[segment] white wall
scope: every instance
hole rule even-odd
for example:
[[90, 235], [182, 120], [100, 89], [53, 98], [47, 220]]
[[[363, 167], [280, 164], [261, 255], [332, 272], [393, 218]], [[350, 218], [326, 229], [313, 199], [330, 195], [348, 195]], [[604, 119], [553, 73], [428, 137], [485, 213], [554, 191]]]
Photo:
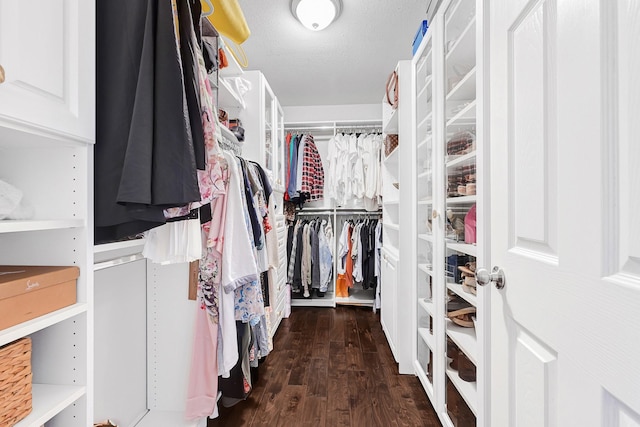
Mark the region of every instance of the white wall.
[[360, 104], [338, 105], [302, 106], [295, 106], [283, 107], [285, 123], [315, 122], [320, 121], [359, 121], [382, 120], [382, 108], [380, 103], [375, 104]]

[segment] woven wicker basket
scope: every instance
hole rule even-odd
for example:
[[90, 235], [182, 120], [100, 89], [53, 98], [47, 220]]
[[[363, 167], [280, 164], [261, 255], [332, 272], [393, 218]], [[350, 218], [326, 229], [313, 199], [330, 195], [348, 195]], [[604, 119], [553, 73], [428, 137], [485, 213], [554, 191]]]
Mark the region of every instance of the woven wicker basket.
[[32, 409], [32, 383], [31, 360], [31, 338], [26, 337], [0, 347], [0, 397], [0, 426], [11, 426], [17, 423], [28, 415]]

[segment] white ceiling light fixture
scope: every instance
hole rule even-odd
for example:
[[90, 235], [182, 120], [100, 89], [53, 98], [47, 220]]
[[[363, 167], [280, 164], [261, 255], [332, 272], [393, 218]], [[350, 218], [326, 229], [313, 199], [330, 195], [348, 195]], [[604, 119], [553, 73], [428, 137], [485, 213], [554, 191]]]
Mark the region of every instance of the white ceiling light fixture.
[[330, 25], [340, 15], [342, 7], [342, 0], [292, 0], [291, 5], [291, 9], [294, 16], [307, 28], [314, 31], [319, 31]]

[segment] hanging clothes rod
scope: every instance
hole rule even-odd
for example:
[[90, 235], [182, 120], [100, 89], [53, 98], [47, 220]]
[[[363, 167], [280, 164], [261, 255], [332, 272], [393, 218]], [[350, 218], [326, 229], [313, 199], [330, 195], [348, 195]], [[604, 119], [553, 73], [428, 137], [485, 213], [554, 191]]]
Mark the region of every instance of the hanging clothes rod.
[[369, 129], [381, 129], [382, 125], [379, 124], [375, 125], [368, 124], [366, 125], [359, 125], [335, 126], [289, 126], [285, 125], [285, 130], [291, 131], [314, 130], [346, 130]]
[[373, 216], [382, 215], [382, 211], [375, 211], [353, 210], [336, 210], [336, 215], [352, 215]]
[[382, 214], [382, 210], [374, 211], [367, 211], [363, 209], [359, 209], [355, 208], [351, 209], [346, 208], [346, 209], [339, 208], [335, 209], [317, 208], [306, 208], [303, 210], [297, 211], [295, 215], [299, 215], [303, 214], [307, 215], [330, 214], [358, 214], [367, 215], [365, 214], [375, 215]]
[[301, 211], [296, 213], [296, 216], [326, 216], [331, 215], [334, 213], [330, 211]]
[[94, 264], [94, 271], [97, 271], [133, 262], [146, 258], [141, 254], [134, 254], [136, 255], [124, 256], [115, 259], [101, 262]]
[[380, 124], [372, 124], [358, 125], [356, 124], [354, 125], [336, 126], [337, 129], [367, 129], [376, 128], [380, 128], [383, 126]]
[[285, 130], [292, 131], [314, 130], [323, 130], [332, 131], [336, 128], [333, 126], [289, 126], [285, 125]]
[[340, 129], [382, 128], [382, 120], [373, 120], [357, 120], [351, 121], [347, 120], [343, 121], [305, 122], [284, 123], [284, 130], [324, 130], [326, 131]]

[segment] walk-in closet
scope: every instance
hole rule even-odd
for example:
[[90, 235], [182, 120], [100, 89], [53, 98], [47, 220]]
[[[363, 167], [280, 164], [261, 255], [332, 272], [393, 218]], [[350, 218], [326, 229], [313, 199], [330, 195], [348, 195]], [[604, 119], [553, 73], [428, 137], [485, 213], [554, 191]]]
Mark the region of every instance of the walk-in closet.
[[331, 0], [0, 0], [0, 427], [72, 427], [385, 426], [504, 427], [573, 426], [640, 427], [640, 331], [640, 226], [635, 218], [640, 197], [638, 122], [640, 111], [640, 8], [636, 0], [405, 0], [401, 1]]

